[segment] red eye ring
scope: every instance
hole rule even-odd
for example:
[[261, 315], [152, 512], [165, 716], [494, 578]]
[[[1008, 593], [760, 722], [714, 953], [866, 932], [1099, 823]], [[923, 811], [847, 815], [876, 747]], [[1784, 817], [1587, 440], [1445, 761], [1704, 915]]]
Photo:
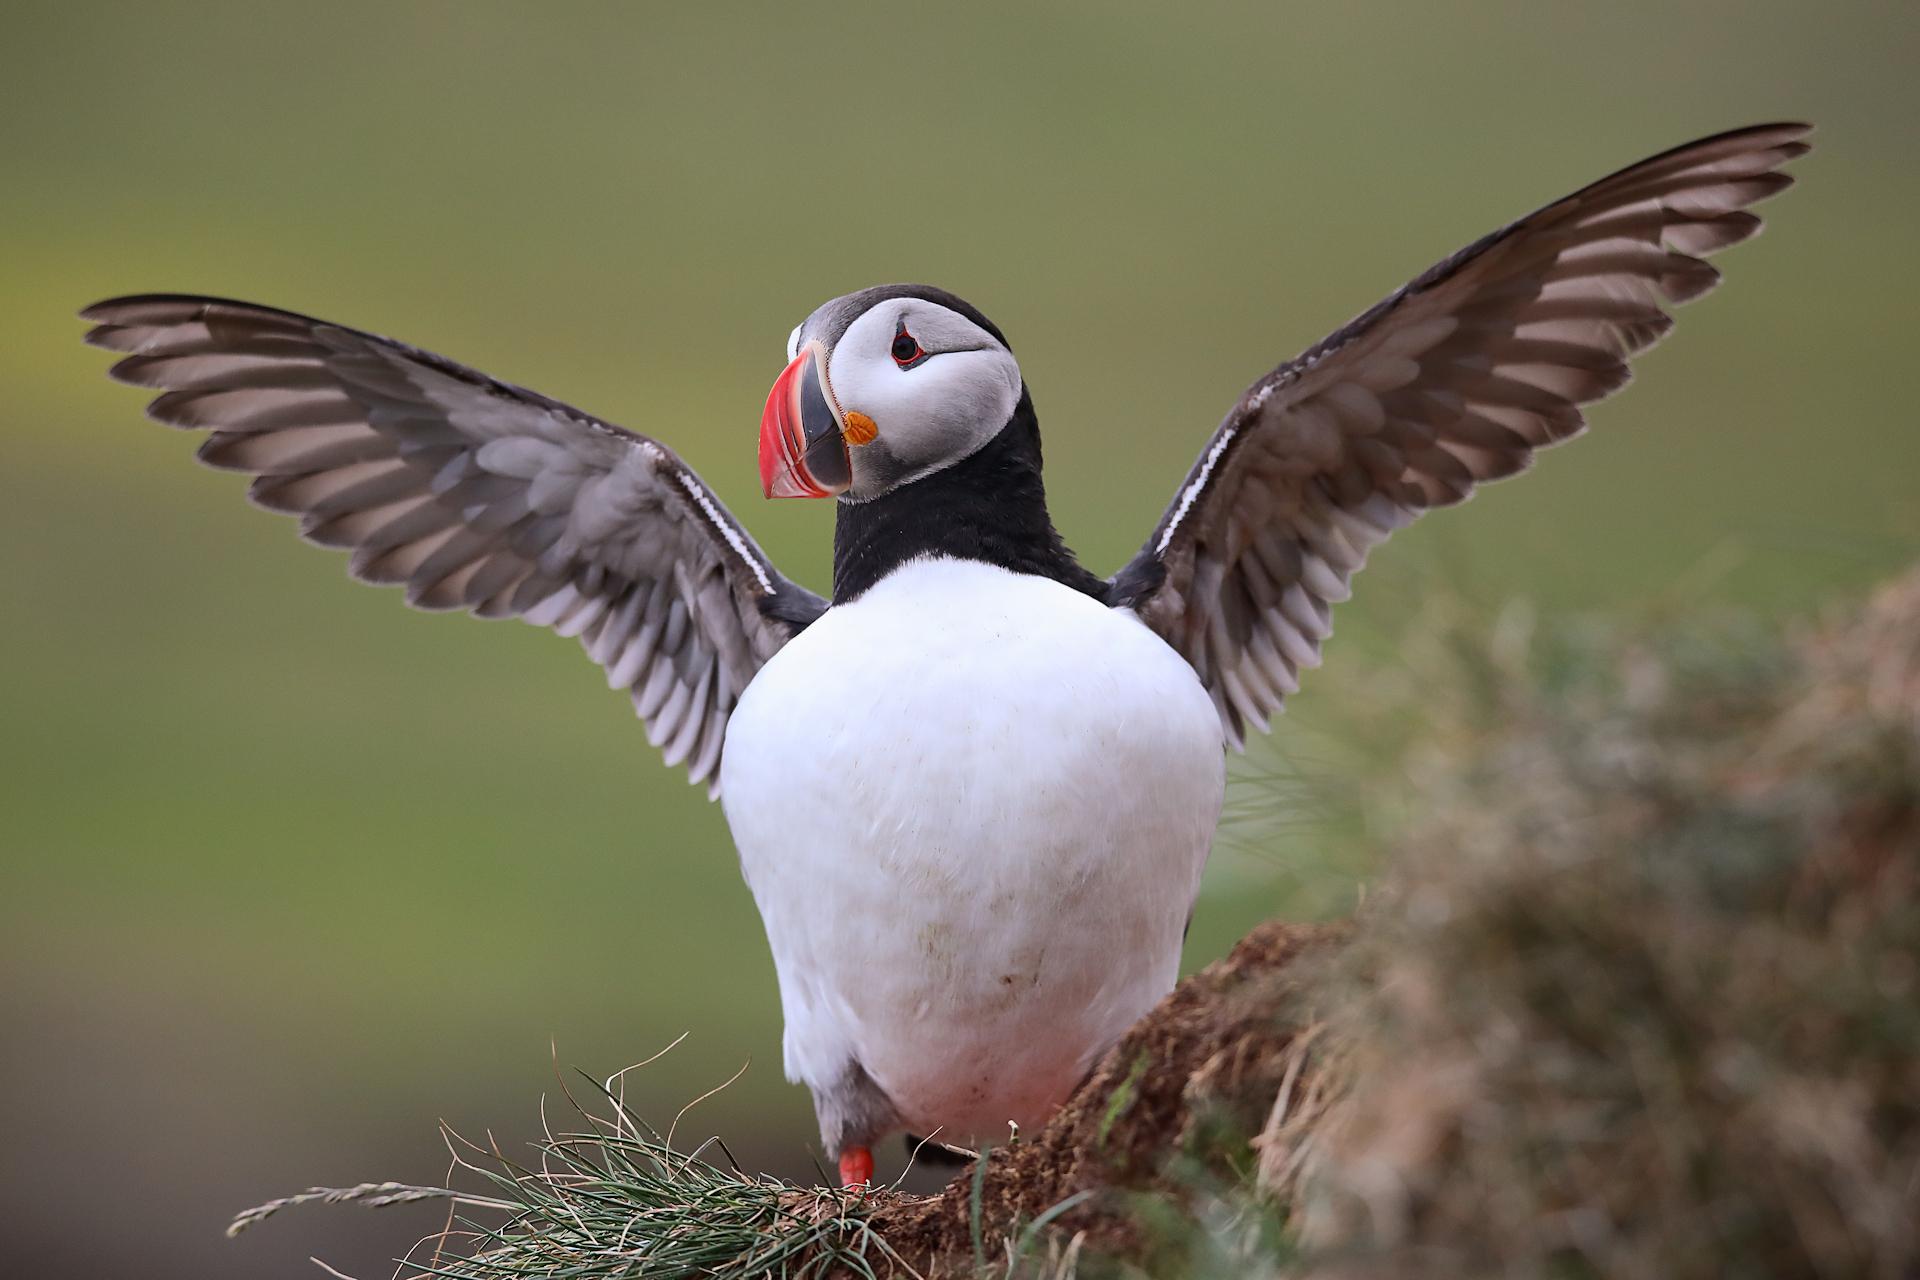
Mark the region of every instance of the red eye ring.
[[920, 346], [918, 342], [906, 329], [903, 323], [892, 341], [890, 352], [897, 365], [904, 370], [912, 367], [927, 358], [928, 354]]

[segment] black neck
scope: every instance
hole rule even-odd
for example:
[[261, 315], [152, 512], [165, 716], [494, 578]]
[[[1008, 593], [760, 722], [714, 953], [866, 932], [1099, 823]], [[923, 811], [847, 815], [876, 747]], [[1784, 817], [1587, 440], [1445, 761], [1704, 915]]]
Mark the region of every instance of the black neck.
[[921, 556], [936, 555], [979, 561], [1022, 573], [1050, 578], [1104, 601], [1107, 584], [1080, 566], [1051, 523], [1045, 501], [1037, 420], [1030, 397], [1024, 391], [1010, 421], [989, 443], [964, 460], [867, 502], [839, 504], [835, 535], [833, 603], [842, 604], [854, 600], [902, 564]]

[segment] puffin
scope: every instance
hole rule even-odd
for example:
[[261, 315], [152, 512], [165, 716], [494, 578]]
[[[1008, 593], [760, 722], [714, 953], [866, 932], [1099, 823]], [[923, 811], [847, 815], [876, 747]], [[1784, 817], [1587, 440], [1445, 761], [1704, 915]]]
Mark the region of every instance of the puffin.
[[939, 287], [884, 284], [827, 301], [793, 329], [758, 428], [759, 479], [767, 497], [835, 499], [833, 577], [826, 597], [786, 578], [713, 490], [663, 442], [419, 348], [294, 312], [213, 297], [165, 294], [118, 297], [84, 309], [89, 343], [121, 354], [112, 377], [157, 391], [149, 416], [202, 434], [201, 462], [249, 474], [252, 502], [295, 517], [306, 540], [346, 551], [355, 579], [402, 586], [410, 606], [521, 620], [575, 638], [634, 707], [652, 745], [721, 803], [769, 943], [784, 1013], [784, 1070], [812, 1092], [823, 1145], [844, 1184], [869, 1184], [876, 1141], [901, 1131], [961, 1147], [1040, 1125], [1124, 1032], [1170, 991], [1222, 805], [1227, 754], [1270, 725], [1330, 636], [1330, 615], [1377, 544], [1427, 511], [1455, 504], [1584, 429], [1584, 407], [1626, 384], [1630, 360], [1668, 332], [1669, 307], [1701, 296], [1720, 279], [1705, 259], [1761, 229], [1751, 206], [1791, 185], [1781, 166], [1808, 150], [1809, 126], [1783, 122], [1719, 133], [1627, 167], [1475, 241], [1251, 384], [1226, 412], [1135, 557], [1105, 578], [1079, 563], [1049, 519], [1035, 402], [1005, 334], [976, 307]]

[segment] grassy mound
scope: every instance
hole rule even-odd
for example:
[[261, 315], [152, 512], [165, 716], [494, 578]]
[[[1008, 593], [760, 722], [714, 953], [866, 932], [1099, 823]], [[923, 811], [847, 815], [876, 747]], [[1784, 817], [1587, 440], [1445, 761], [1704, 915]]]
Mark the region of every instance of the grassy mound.
[[1251, 1187], [1256, 1165], [1251, 1139], [1308, 1086], [1301, 1078], [1309, 1040], [1304, 1021], [1291, 1013], [1311, 988], [1308, 974], [1346, 938], [1346, 928], [1270, 922], [1243, 939], [1227, 957], [1187, 979], [1114, 1048], [1040, 1134], [993, 1152], [936, 1197], [885, 1197], [874, 1226], [926, 1275], [964, 1275], [987, 1266], [1013, 1272], [1022, 1258], [1039, 1263], [1034, 1222], [1046, 1224], [1055, 1263], [1072, 1253], [1159, 1260], [1186, 1245], [1176, 1207], [1207, 1191]]
[[1792, 640], [1744, 626], [1572, 640], [1481, 656], [1483, 700], [1462, 701], [1415, 769], [1423, 796], [1420, 822], [1326, 992], [1322, 1066], [1339, 1093], [1298, 1140], [1311, 1148], [1292, 1168], [1268, 1170], [1307, 1249], [1343, 1259], [1330, 1275], [1907, 1276], [1920, 1260], [1920, 614], [1920, 573], [1883, 590], [1860, 616]]
[[453, 1196], [480, 1219], [433, 1243], [420, 1273], [454, 1277], [1075, 1274], [1286, 1276], [1909, 1277], [1920, 1263], [1920, 572], [1849, 617], [1795, 635], [1740, 620], [1535, 633], [1522, 611], [1488, 621], [1425, 617], [1400, 664], [1343, 691], [1379, 763], [1358, 807], [1401, 816], [1389, 868], [1352, 926], [1267, 925], [1172, 995], [1113, 1050], [1044, 1131], [992, 1152], [936, 1197], [799, 1190], [677, 1153], [602, 1089], [579, 1132], [550, 1136], [528, 1162], [474, 1152], [485, 1195], [382, 1184], [313, 1196], [369, 1201]]

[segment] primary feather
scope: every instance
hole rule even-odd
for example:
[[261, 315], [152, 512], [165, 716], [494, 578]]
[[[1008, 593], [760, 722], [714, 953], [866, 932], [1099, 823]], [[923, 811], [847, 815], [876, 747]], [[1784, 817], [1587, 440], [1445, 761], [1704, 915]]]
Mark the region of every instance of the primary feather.
[[208, 465], [251, 473], [250, 496], [262, 507], [298, 516], [305, 539], [351, 552], [350, 573], [366, 582], [403, 585], [409, 605], [430, 610], [464, 609], [484, 618], [516, 617], [578, 639], [615, 688], [627, 690], [654, 746], [717, 794], [726, 720], [744, 688], [768, 657], [826, 604], [783, 578], [705, 484], [663, 444], [427, 352], [350, 328], [252, 304], [194, 296], [149, 295], [108, 300], [87, 309], [89, 343], [128, 354], [111, 371], [121, 381], [161, 390], [148, 412], [162, 423], [209, 432], [198, 454]]
[[1755, 235], [1762, 223], [1746, 207], [1786, 189], [1793, 181], [1777, 167], [1807, 151], [1805, 124], [1776, 124], [1737, 130], [1683, 146], [1628, 167], [1507, 226], [1445, 259], [1323, 341], [1256, 381], [1227, 415], [1140, 554], [1112, 580], [1116, 601], [1131, 605], [1192, 663], [1213, 696], [1229, 741], [1241, 745], [1248, 725], [1263, 729], [1297, 687], [1300, 669], [1317, 666], [1331, 615], [1374, 546], [1427, 510], [1460, 502], [1481, 484], [1525, 469], [1537, 450], [1577, 435], [1586, 425], [1581, 406], [1615, 392], [1630, 379], [1629, 358], [1656, 342], [1673, 324], [1664, 307], [1700, 297], [1721, 278], [1704, 257]]

